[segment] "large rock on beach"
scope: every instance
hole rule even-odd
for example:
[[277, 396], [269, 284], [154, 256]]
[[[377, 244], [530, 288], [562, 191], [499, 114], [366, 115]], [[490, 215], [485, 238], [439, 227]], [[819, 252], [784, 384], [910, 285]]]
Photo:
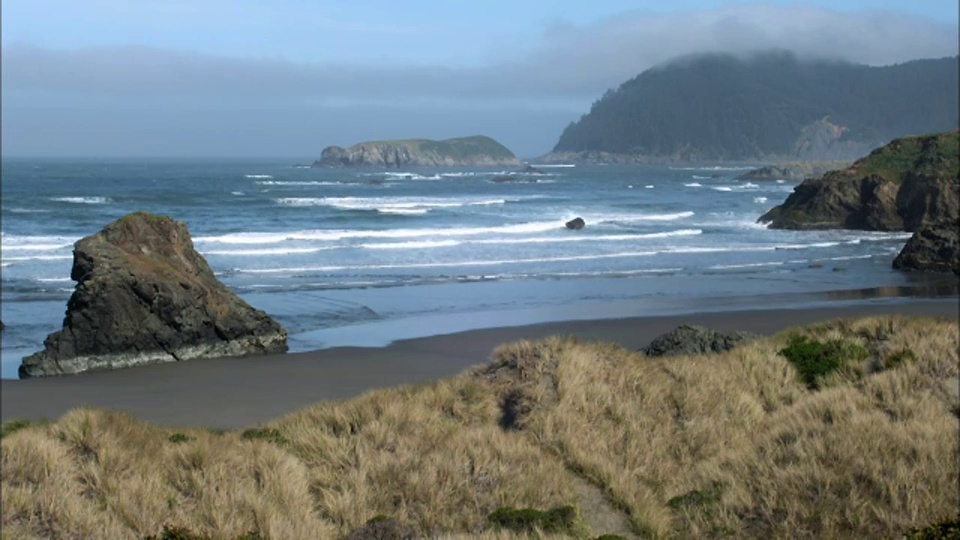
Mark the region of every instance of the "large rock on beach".
[[654, 357], [666, 356], [695, 355], [725, 352], [747, 341], [757, 338], [755, 334], [744, 332], [723, 333], [696, 325], [681, 325], [673, 330], [657, 337], [643, 351], [647, 356]]
[[50, 334], [44, 342], [44, 350], [25, 358], [19, 369], [20, 378], [77, 373], [90, 370], [111, 369], [145, 364], [203, 358], [286, 352], [287, 332], [265, 313], [252, 307], [217, 280], [204, 258], [194, 248], [188, 230], [183, 223], [145, 212], [137, 212], [120, 218], [97, 233], [79, 240], [75, 245], [71, 278], [78, 283], [68, 303], [62, 330]]
[[960, 273], [960, 222], [955, 221], [935, 224], [926, 226], [916, 231], [892, 263], [893, 268], [904, 270]]
[[770, 227], [784, 229], [854, 229], [888, 231], [900, 230], [913, 231], [927, 224], [957, 219], [960, 208], [960, 160], [957, 131], [930, 135], [897, 139], [843, 170], [830, 172], [819, 178], [809, 178], [799, 185], [784, 203], [761, 216], [758, 221], [770, 223]]

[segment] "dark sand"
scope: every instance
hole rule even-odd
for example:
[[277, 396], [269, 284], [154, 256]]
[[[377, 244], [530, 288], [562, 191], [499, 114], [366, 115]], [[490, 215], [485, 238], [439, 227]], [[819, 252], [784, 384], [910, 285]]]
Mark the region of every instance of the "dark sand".
[[864, 304], [806, 309], [757, 310], [670, 316], [560, 322], [528, 326], [487, 329], [401, 341], [382, 348], [343, 347], [303, 353], [231, 359], [199, 360], [53, 378], [0, 381], [0, 420], [20, 418], [57, 418], [73, 407], [94, 406], [124, 411], [146, 420], [167, 425], [239, 428], [265, 422], [319, 401], [352, 397], [371, 389], [427, 381], [454, 375], [473, 365], [486, 362], [496, 345], [521, 339], [567, 334], [590, 340], [613, 341], [633, 350], [647, 345], [656, 336], [684, 323], [699, 324], [722, 331], [744, 330], [770, 335], [787, 327], [836, 318], [889, 314], [940, 316], [957, 320], [959, 315], [957, 298], [934, 300], [908, 300], [892, 304]]

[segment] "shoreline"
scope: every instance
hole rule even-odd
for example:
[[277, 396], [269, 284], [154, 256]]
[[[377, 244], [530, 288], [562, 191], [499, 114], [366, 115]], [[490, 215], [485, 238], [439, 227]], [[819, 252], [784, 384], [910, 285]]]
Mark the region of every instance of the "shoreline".
[[118, 410], [160, 425], [235, 429], [265, 423], [317, 402], [351, 398], [373, 389], [422, 383], [456, 375], [473, 366], [485, 363], [496, 346], [521, 339], [538, 339], [557, 334], [576, 336], [581, 339], [616, 343], [634, 350], [648, 344], [653, 338], [682, 324], [698, 324], [722, 331], [749, 331], [768, 336], [790, 327], [831, 319], [893, 314], [958, 318], [960, 311], [956, 297], [932, 299], [901, 298], [898, 302], [838, 304], [792, 308], [725, 310], [683, 314], [573, 320], [479, 329], [395, 341], [384, 347], [341, 346], [313, 351], [249, 357], [195, 360], [48, 378], [0, 380], [0, 420], [57, 418], [74, 407], [89, 406]]

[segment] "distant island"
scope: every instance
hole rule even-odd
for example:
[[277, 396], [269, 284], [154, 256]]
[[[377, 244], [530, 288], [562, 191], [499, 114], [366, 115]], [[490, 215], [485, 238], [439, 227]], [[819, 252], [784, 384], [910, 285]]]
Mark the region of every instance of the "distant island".
[[960, 115], [957, 99], [958, 83], [957, 57], [917, 60], [891, 66], [875, 67], [837, 61], [805, 61], [788, 52], [774, 51], [743, 58], [725, 54], [705, 54], [676, 60], [650, 69], [610, 91], [592, 105], [590, 111], [564, 130], [552, 152], [537, 160], [542, 163], [767, 162], [853, 160], [898, 137], [956, 129]]
[[381, 167], [386, 168], [409, 167], [455, 167], [518, 166], [522, 163], [510, 150], [492, 138], [480, 135], [442, 140], [415, 139], [362, 142], [346, 148], [338, 146], [329, 146], [322, 151], [321, 158], [313, 163], [312, 167]]

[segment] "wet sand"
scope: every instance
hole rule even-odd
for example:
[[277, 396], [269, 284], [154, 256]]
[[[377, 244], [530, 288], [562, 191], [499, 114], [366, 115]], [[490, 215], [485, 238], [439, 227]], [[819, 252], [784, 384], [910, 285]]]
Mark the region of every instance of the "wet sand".
[[838, 318], [890, 314], [948, 317], [956, 321], [960, 315], [957, 298], [931, 300], [909, 299], [899, 303], [839, 305], [818, 308], [736, 311], [670, 316], [571, 321], [478, 330], [400, 341], [385, 347], [340, 347], [311, 352], [229, 359], [198, 360], [60, 377], [0, 381], [0, 420], [5, 421], [17, 418], [57, 418], [71, 408], [93, 406], [124, 411], [142, 419], [166, 425], [238, 428], [266, 422], [318, 401], [348, 398], [372, 389], [428, 381], [457, 374], [469, 367], [486, 362], [497, 345], [521, 339], [535, 339], [558, 334], [573, 335], [582, 339], [608, 341], [633, 349], [647, 345], [653, 338], [681, 324], [699, 324], [722, 331], [744, 330], [769, 335], [791, 326]]

